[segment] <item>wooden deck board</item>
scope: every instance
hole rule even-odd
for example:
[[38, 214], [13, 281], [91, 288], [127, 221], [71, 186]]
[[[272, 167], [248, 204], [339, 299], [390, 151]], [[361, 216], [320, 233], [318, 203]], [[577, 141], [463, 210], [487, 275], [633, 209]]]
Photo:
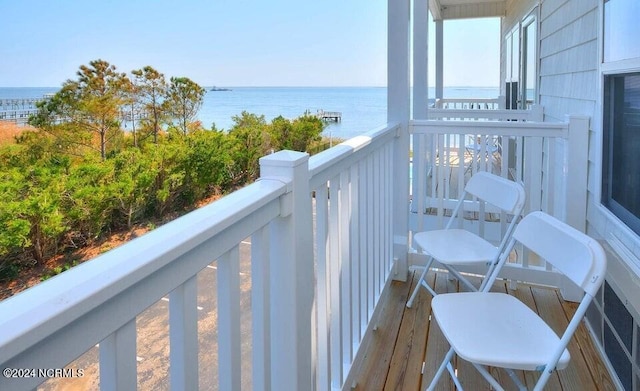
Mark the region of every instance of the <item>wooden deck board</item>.
[[384, 306], [378, 320], [377, 326], [367, 346], [363, 346], [365, 353], [363, 357], [363, 361], [355, 364], [360, 367], [359, 372], [354, 379], [354, 384], [350, 387], [355, 390], [382, 390], [387, 377], [393, 352], [393, 348], [396, 344], [405, 306], [408, 299], [410, 284], [393, 281], [389, 287], [387, 295], [382, 299], [380, 305]]
[[[402, 340], [398, 340], [394, 350], [388, 375], [384, 387], [385, 390], [419, 390], [421, 377], [414, 375], [421, 372], [425, 351], [427, 334], [428, 333], [431, 297], [428, 295], [420, 295], [414, 302], [413, 307], [414, 311], [405, 311], [401, 325], [399, 334], [407, 337]], [[432, 287], [435, 275], [431, 274], [427, 281]], [[412, 292], [417, 282], [417, 278], [412, 280], [410, 292]]]
[[[370, 346], [363, 346], [367, 351], [356, 375], [357, 383], [354, 389], [363, 390], [422, 390], [428, 385], [449, 347], [435, 321], [429, 321], [431, 313], [431, 296], [423, 289], [412, 306], [409, 310], [405, 305], [418, 278], [419, 273], [414, 273], [407, 283], [393, 283], [376, 337], [371, 339]], [[581, 324], [570, 344], [571, 361], [567, 369], [554, 373], [545, 389], [554, 390], [614, 390], [615, 386], [593, 343], [584, 324]], [[566, 326], [567, 320], [576, 308], [575, 304], [562, 302], [556, 290], [520, 284], [516, 290], [508, 289], [507, 283], [498, 281], [492, 290], [506, 292], [516, 297], [540, 314], [554, 329]], [[467, 390], [490, 390], [489, 386], [469, 364], [459, 364], [458, 375]], [[447, 274], [430, 272], [427, 277], [428, 283], [440, 293], [456, 291], [457, 281], [449, 280]], [[516, 388], [505, 370], [492, 368], [491, 372], [508, 391]], [[535, 373], [517, 371], [517, 375], [531, 388], [539, 376]], [[439, 382], [437, 389], [449, 391], [456, 389], [446, 373]], [[424, 360], [424, 376], [421, 372]]]

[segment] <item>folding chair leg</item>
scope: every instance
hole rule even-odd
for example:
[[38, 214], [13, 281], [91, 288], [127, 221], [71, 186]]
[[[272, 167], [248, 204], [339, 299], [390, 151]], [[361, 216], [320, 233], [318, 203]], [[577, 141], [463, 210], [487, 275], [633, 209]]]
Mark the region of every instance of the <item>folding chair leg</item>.
[[535, 391], [539, 391], [543, 390], [553, 371], [551, 371], [544, 369], [546, 370], [543, 370], [533, 390]]
[[[440, 378], [444, 372], [444, 370], [451, 366], [450, 362], [455, 352], [453, 348], [450, 348], [440, 366], [430, 384], [425, 391], [433, 391], [435, 388]], [[452, 373], [452, 377], [454, 377], [453, 375]]]
[[516, 374], [514, 370], [506, 368], [505, 369], [505, 370], [514, 383], [518, 388], [521, 391], [526, 391], [527, 387], [522, 383]]
[[476, 363], [472, 363], [472, 364], [478, 371], [491, 385], [496, 391], [504, 391], [504, 389], [495, 379], [486, 369], [485, 367]]
[[447, 265], [443, 265], [447, 268], [451, 276], [452, 274], [458, 281], [462, 283], [472, 292], [478, 291], [478, 289], [472, 284], [454, 268]]
[[421, 287], [425, 287], [434, 297], [435, 293], [428, 285], [425, 280], [425, 277], [428, 272], [433, 261], [433, 257], [430, 257], [415, 287], [409, 300], [406, 304], [407, 308], [411, 308], [416, 297]]

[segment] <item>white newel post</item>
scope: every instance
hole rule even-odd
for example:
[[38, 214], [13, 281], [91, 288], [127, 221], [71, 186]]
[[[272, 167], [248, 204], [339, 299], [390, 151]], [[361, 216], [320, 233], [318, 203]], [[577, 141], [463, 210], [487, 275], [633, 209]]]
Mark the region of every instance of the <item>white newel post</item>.
[[567, 186], [566, 191], [566, 222], [582, 232], [586, 231], [587, 189], [588, 167], [589, 117], [583, 116], [568, 116], [568, 123], [567, 162], [566, 182]]
[[309, 184], [308, 154], [290, 151], [281, 151], [260, 159], [261, 180], [277, 180], [288, 184], [288, 192], [281, 197], [281, 215], [270, 224], [271, 306], [270, 310], [271, 324], [271, 390], [313, 390], [311, 327], [314, 281], [312, 233], [312, 214]]
[[[588, 175], [589, 121], [589, 117], [572, 115], [567, 117], [568, 127], [568, 132], [566, 148], [567, 157], [567, 161], [565, 176], [566, 179], [565, 204], [566, 209], [565, 220], [568, 224], [582, 232], [586, 232], [587, 197]], [[562, 296], [566, 300], [579, 302], [582, 297], [582, 290], [578, 288], [564, 277], [560, 284], [560, 289]]]
[[393, 240], [393, 254], [395, 266], [395, 272], [393, 278], [397, 280], [406, 281], [408, 274], [408, 238], [409, 190], [409, 142], [408, 123], [410, 116], [410, 78], [409, 74], [410, 16], [410, 0], [388, 0], [388, 89], [387, 93], [388, 111], [387, 119], [389, 123], [399, 123], [400, 126], [395, 140], [393, 154], [393, 191], [392, 214]]

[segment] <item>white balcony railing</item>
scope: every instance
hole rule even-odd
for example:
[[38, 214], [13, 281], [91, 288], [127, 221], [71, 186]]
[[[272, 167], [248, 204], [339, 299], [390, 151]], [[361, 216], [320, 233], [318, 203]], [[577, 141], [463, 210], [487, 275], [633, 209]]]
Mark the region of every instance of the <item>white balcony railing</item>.
[[310, 159], [311, 187], [315, 194], [317, 260], [316, 265], [317, 284], [316, 288], [317, 332], [317, 386], [319, 390], [342, 389], [359, 347], [371, 323], [377, 303], [390, 278], [392, 267], [392, 206], [393, 144], [398, 126], [389, 126], [372, 132], [365, 136], [358, 136]]
[[[138, 386], [136, 354], [137, 318], [145, 309], [169, 294], [169, 374], [171, 389], [198, 389], [199, 383], [199, 353], [199, 349], [197, 274], [217, 260], [217, 284], [208, 288], [217, 299], [218, 388], [222, 390], [240, 389], [246, 376], [255, 390], [343, 389], [351, 384], [351, 368], [376, 321], [379, 301], [394, 274], [394, 236], [394, 212], [399, 159], [395, 156], [402, 126], [389, 125], [345, 142], [309, 159], [306, 154], [284, 151], [261, 158], [261, 180], [228, 196], [0, 303], [0, 367], [5, 368], [62, 368], [99, 343], [100, 388], [104, 390], [134, 389]], [[468, 177], [478, 170], [489, 170], [524, 182], [529, 198], [527, 211], [543, 209], [578, 226], [585, 222], [588, 119], [573, 117], [563, 123], [549, 124], [530, 119], [532, 112], [508, 112], [507, 122], [496, 120], [501, 110], [491, 110], [480, 120], [438, 120], [412, 121], [408, 126], [413, 138], [412, 194], [410, 231], [440, 226]], [[241, 325], [239, 263], [244, 256], [238, 249], [246, 237], [251, 237], [251, 345], [250, 366], [243, 365]], [[509, 278], [563, 285], [547, 266], [521, 254], [511, 268]], [[489, 235], [503, 229], [506, 220], [469, 200], [478, 213], [465, 224]], [[0, 377], [0, 389], [31, 390], [46, 379], [41, 377], [18, 379]], [[418, 265], [422, 260], [419, 253], [410, 253], [410, 261]], [[500, 143], [500, 149], [491, 150], [494, 140]], [[464, 118], [467, 114], [460, 112], [454, 118]], [[471, 118], [481, 117], [475, 109]]]
[[[137, 328], [136, 319], [144, 310], [169, 294], [169, 374], [171, 389], [193, 390], [199, 387], [197, 287], [197, 274], [217, 259], [217, 286], [207, 287], [217, 298], [218, 387], [222, 390], [240, 390], [244, 377], [250, 376], [252, 389], [293, 390], [342, 388], [392, 271], [391, 192], [397, 126], [387, 126], [346, 142], [309, 159], [306, 154], [284, 151], [261, 158], [261, 180], [236, 192], [0, 303], [0, 367], [5, 368], [62, 368], [99, 343], [99, 377], [101, 390], [128, 390], [138, 388], [136, 350]], [[251, 373], [242, 373], [242, 343], [240, 307], [240, 243], [251, 236]], [[20, 379], [0, 377], [0, 389], [32, 390], [47, 378], [38, 376]], [[316, 215], [314, 236], [313, 210]]]
[[[586, 223], [588, 118], [570, 116], [565, 123], [542, 123], [542, 111], [539, 106], [529, 110], [432, 109], [429, 113], [431, 120], [410, 122], [413, 146], [411, 228], [413, 232], [443, 227], [467, 181], [476, 171], [489, 171], [524, 184], [527, 194], [527, 202], [524, 213], [542, 210], [558, 217], [583, 230]], [[506, 267], [504, 275], [514, 280], [542, 283], [562, 287], [557, 274], [543, 262], [525, 253], [518, 253], [517, 259]], [[476, 200], [468, 200], [466, 209], [474, 212], [464, 219], [464, 226], [489, 239], [497, 242], [507, 225], [507, 217], [479, 204]], [[414, 264], [424, 263], [424, 256], [416, 252], [411, 257]]]
[[504, 107], [502, 103], [505, 101], [504, 97], [499, 97], [497, 98], [440, 98], [435, 101], [435, 108], [439, 109], [456, 110], [454, 109], [489, 110], [496, 110]]

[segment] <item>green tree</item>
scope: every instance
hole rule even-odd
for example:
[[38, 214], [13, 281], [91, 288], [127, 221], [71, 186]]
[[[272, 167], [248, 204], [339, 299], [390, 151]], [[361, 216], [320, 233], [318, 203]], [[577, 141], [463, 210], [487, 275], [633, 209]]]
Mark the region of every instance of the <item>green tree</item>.
[[275, 150], [284, 150], [284, 149], [307, 152], [312, 142], [321, 140], [321, 134], [324, 128], [324, 124], [318, 117], [306, 115], [291, 121], [280, 116], [273, 119], [269, 128], [269, 135], [271, 148]]
[[182, 169], [185, 174], [185, 187], [183, 194], [187, 203], [192, 203], [212, 194], [219, 193], [226, 189], [230, 181], [229, 168], [232, 164], [231, 157], [228, 152], [227, 136], [223, 132], [204, 130], [198, 130], [189, 134], [187, 138], [187, 150], [182, 163]]
[[263, 115], [260, 116], [243, 111], [240, 116], [236, 116], [232, 117], [234, 124], [228, 133], [229, 141], [229, 151], [231, 159], [233, 163], [230, 172], [233, 185], [238, 186], [254, 181], [257, 177], [259, 173], [259, 158], [268, 153], [269, 149], [266, 140], [268, 133], [268, 126]]
[[309, 150], [310, 145], [314, 142], [321, 140], [321, 134], [325, 126], [324, 122], [318, 118], [314, 116], [305, 115], [294, 119], [292, 123], [292, 129], [290, 149], [297, 151], [305, 152]]
[[100, 161], [94, 161], [88, 160], [78, 163], [71, 167], [63, 195], [63, 206], [69, 222], [69, 231], [67, 236], [72, 247], [79, 247], [98, 237], [112, 226], [115, 204], [114, 190], [112, 185], [114, 181], [112, 160]]
[[40, 103], [38, 113], [29, 119], [30, 124], [53, 134], [65, 143], [80, 145], [93, 149], [99, 152], [102, 159], [106, 159], [108, 151], [115, 148], [122, 137], [120, 126], [121, 110], [126, 101], [125, 93], [129, 80], [125, 74], [116, 72], [116, 67], [103, 60], [90, 61], [88, 66], [82, 65], [77, 73], [78, 80], [66, 80], [59, 92], [51, 99]]
[[171, 77], [166, 99], [167, 103], [167, 108], [173, 120], [177, 122], [178, 129], [185, 135], [189, 132], [190, 125], [194, 120], [203, 102], [205, 90], [196, 83], [185, 77]]
[[[112, 159], [114, 179], [109, 185], [110, 189], [109, 193], [112, 194], [115, 201], [116, 210], [118, 213], [114, 220], [129, 229], [144, 216], [145, 211], [149, 203], [149, 196], [157, 174], [152, 168], [149, 160], [149, 156], [144, 154], [138, 149], [130, 149], [123, 151]], [[122, 216], [126, 221], [126, 225], [122, 224]]]
[[45, 166], [33, 165], [28, 167], [16, 168], [3, 172], [0, 181], [0, 194], [5, 200], [0, 206], [0, 254], [6, 254], [17, 248], [31, 249], [32, 259], [39, 263], [56, 252], [62, 235], [66, 230], [64, 214], [61, 205], [61, 199], [64, 187], [65, 177], [63, 171], [53, 163]]
[[138, 92], [138, 99], [140, 103], [143, 115], [140, 121], [141, 125], [146, 128], [148, 133], [152, 135], [154, 143], [158, 144], [158, 136], [161, 130], [161, 125], [166, 115], [166, 106], [164, 102], [168, 92], [168, 86], [164, 75], [150, 66], [146, 66], [143, 68], [132, 71]]

